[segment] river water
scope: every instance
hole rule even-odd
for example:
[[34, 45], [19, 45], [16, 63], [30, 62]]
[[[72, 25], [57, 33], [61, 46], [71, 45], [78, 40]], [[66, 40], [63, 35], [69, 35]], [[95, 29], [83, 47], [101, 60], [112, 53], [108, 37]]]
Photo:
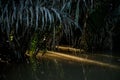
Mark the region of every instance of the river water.
[[[0, 67], [0, 80], [120, 80], [120, 69], [108, 67], [101, 66], [93, 64], [88, 64], [80, 62], [68, 61], [53, 59], [49, 59], [43, 58], [45, 59], [40, 59], [39, 61], [33, 60], [28, 64], [27, 63], [21, 64], [1, 64]], [[117, 59], [116, 58], [112, 58], [109, 60], [104, 60], [109, 63], [114, 64], [120, 67], [120, 62], [115, 60]], [[98, 56], [97, 60], [98, 59], [99, 61], [99, 57], [102, 61], [104, 58], [102, 59], [101, 55], [95, 55], [95, 57]], [[118, 57], [117, 60], [119, 60]]]

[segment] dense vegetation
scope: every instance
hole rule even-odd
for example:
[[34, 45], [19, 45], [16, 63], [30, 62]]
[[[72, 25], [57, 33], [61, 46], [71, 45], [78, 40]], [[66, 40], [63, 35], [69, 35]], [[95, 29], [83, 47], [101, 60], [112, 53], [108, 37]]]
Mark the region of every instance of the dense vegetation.
[[70, 45], [74, 47], [81, 48], [86, 49], [84, 50], [89, 51], [96, 50], [94, 51], [105, 50], [119, 50], [119, 46], [116, 46], [116, 44], [120, 44], [119, 40], [120, 32], [119, 33], [120, 27], [119, 28], [120, 24], [119, 25], [120, 17], [120, 1], [116, 0], [63, 0], [13, 0], [0, 0], [0, 57], [8, 60], [23, 61], [27, 60], [25, 55], [26, 51], [31, 51], [35, 54], [40, 50], [46, 50], [45, 48], [54, 50], [56, 45], [60, 44], [64, 44], [62, 40], [66, 40], [67, 45]]

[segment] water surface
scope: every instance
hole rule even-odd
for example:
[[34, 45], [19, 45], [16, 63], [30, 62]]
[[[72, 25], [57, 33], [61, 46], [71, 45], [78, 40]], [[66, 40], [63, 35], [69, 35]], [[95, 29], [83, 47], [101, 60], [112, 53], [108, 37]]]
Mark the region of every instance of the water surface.
[[[27, 64], [26, 63], [22, 64], [1, 64], [0, 67], [0, 80], [120, 80], [120, 69], [108, 67], [85, 63], [80, 62], [76, 62], [67, 60], [68, 61], [63, 60], [59, 60], [54, 58], [53, 59], [43, 58], [38, 61], [32, 60], [31, 63]], [[102, 60], [111, 64], [119, 66], [120, 63], [115, 60], [117, 58], [110, 57], [112, 58], [104, 59], [106, 58], [102, 56], [104, 55], [95, 55], [91, 57], [95, 60], [94, 56], [95, 57], [99, 59], [95, 59], [97, 60]], [[88, 58], [90, 56], [89, 54]]]

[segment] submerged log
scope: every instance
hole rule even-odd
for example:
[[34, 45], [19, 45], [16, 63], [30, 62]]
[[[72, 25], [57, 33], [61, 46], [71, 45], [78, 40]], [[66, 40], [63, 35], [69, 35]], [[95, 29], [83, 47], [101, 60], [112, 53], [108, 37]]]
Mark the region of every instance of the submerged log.
[[43, 57], [41, 52], [36, 55], [36, 57], [38, 60], [42, 58], [55, 59], [62, 61], [64, 61], [69, 62], [69, 61], [81, 63], [87, 64], [98, 65], [99, 66], [111, 68], [120, 69], [120, 66], [116, 65], [111, 65], [113, 64], [103, 62], [90, 59], [79, 57], [71, 55], [60, 53], [59, 52], [47, 51], [45, 55]]
[[56, 46], [56, 51], [61, 52], [68, 53], [77, 54], [81, 53], [85, 53], [86, 52], [82, 49], [78, 49], [70, 47], [62, 46]]

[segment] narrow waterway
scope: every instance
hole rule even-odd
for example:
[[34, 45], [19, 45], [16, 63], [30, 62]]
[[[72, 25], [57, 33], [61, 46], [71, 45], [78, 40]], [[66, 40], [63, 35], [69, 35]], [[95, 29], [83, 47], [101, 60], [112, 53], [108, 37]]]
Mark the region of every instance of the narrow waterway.
[[[86, 55], [82, 55], [83, 57], [78, 57], [70, 55], [55, 53], [51, 52], [51, 54], [46, 54], [43, 56], [38, 58], [41, 58], [37, 61], [33, 59], [29, 64], [0, 64], [0, 80], [120, 80], [120, 64], [119, 57], [115, 57], [107, 55], [102, 54]], [[85, 56], [86, 56], [88, 57], [85, 58]]]

